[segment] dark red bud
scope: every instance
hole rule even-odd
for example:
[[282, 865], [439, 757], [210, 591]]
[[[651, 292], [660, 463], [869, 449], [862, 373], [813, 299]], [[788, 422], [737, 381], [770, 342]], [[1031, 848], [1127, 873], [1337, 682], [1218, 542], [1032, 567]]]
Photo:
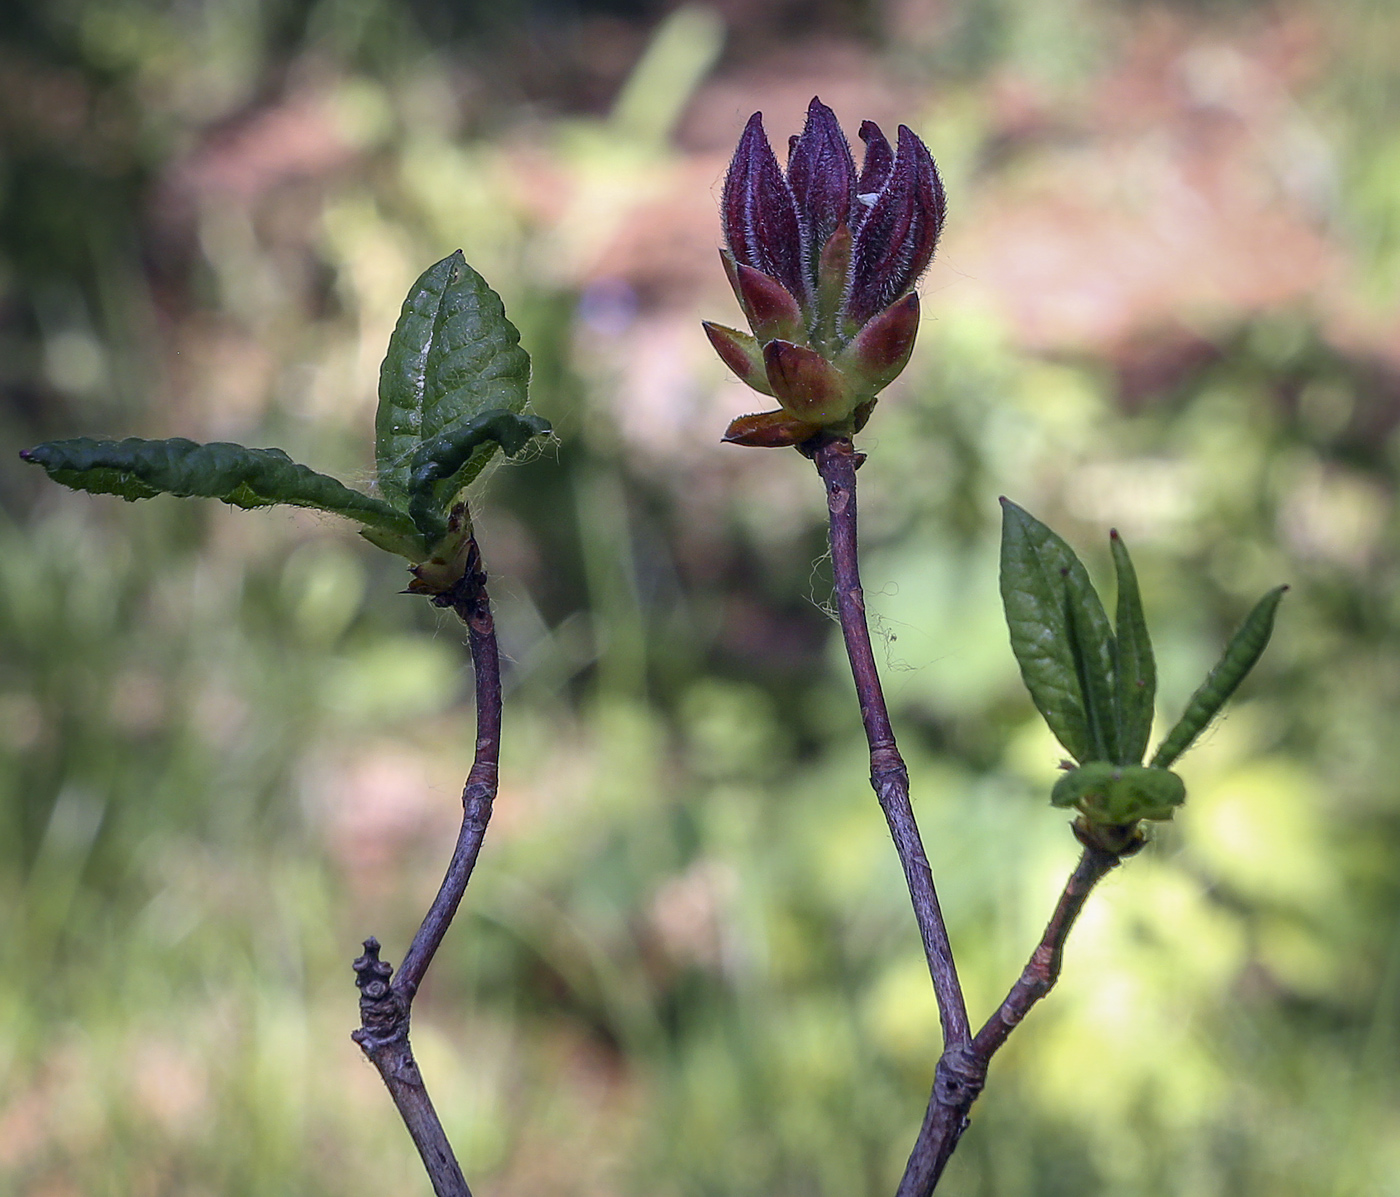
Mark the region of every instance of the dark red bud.
[[792, 447], [803, 443], [819, 433], [820, 427], [800, 420], [783, 410], [774, 411], [738, 417], [729, 425], [722, 442], [757, 447]]
[[800, 339], [804, 336], [805, 324], [801, 309], [790, 291], [770, 275], [740, 263], [735, 263], [733, 279], [736, 294], [754, 333], [760, 340], [765, 341], [775, 338]]
[[803, 133], [793, 142], [787, 168], [787, 176], [806, 239], [812, 280], [816, 282], [816, 258], [837, 226], [847, 220], [855, 194], [856, 171], [849, 146], [833, 111], [814, 97], [810, 103]]
[[764, 358], [768, 380], [774, 394], [788, 411], [802, 420], [822, 425], [840, 422], [850, 416], [854, 405], [847, 381], [833, 364], [813, 350], [781, 340], [773, 340], [764, 345]]
[[859, 195], [874, 197], [884, 188], [893, 166], [895, 155], [888, 141], [879, 127], [875, 122], [867, 120], [860, 125], [859, 137], [865, 144], [865, 152], [862, 167], [857, 185], [857, 191]]
[[930, 261], [946, 215], [944, 191], [931, 155], [920, 139], [901, 124], [896, 157], [887, 182], [856, 233], [853, 247], [852, 286], [845, 311], [849, 319], [860, 325], [911, 289]]
[[877, 393], [902, 372], [911, 355], [919, 327], [920, 305], [917, 293], [911, 292], [867, 322], [838, 360], [841, 367], [857, 379], [866, 395]]
[[792, 193], [775, 158], [762, 125], [761, 113], [755, 113], [748, 121], [726, 176], [721, 203], [726, 242], [736, 261], [778, 278], [793, 294], [805, 296], [805, 281], [802, 263], [802, 237]]
[[848, 285], [853, 241], [848, 225], [844, 221], [839, 223], [823, 247], [818, 261], [817, 276], [817, 294], [822, 328], [830, 328], [841, 305]]
[[773, 395], [766, 376], [766, 371], [761, 349], [754, 337], [734, 329], [707, 321], [702, 323], [708, 338], [722, 360], [741, 380], [751, 387], [766, 395]]
[[859, 172], [833, 111], [813, 97], [802, 134], [789, 139], [786, 172], [779, 169], [758, 113], [748, 121], [725, 180], [721, 208], [728, 251], [721, 251], [727, 275], [755, 336], [707, 322], [706, 332], [722, 359], [748, 385], [777, 397], [784, 410], [744, 417], [732, 424], [727, 441], [760, 445], [799, 444], [821, 429], [847, 435], [864, 425], [875, 405], [874, 396], [905, 367], [917, 335], [920, 304], [912, 289], [931, 259], [944, 222], [946, 197], [928, 148], [905, 126], [900, 126], [895, 150], [875, 123], [865, 120], [859, 129], [865, 151]]

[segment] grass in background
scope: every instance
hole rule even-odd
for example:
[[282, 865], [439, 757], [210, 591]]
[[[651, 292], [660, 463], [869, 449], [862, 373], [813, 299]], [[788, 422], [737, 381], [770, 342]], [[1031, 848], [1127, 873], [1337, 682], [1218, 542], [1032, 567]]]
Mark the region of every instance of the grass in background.
[[[461, 633], [407, 597], [396, 569], [314, 518], [157, 502], [130, 506], [61, 493], [13, 464], [22, 444], [77, 431], [247, 439], [347, 476], [366, 471], [375, 374], [400, 295], [421, 266], [458, 245], [504, 296], [535, 360], [535, 405], [562, 433], [551, 452], [486, 482], [480, 522], [510, 670], [502, 794], [478, 873], [419, 1010], [418, 1053], [472, 1183], [491, 1193], [843, 1194], [891, 1190], [928, 1093], [938, 1026], [897, 866], [873, 801], [827, 596], [820, 487], [798, 455], [737, 454], [713, 443], [740, 401], [697, 335], [700, 315], [724, 317], [713, 200], [733, 129], [754, 107], [797, 112], [819, 90], [843, 118], [910, 119], [941, 159], [955, 204], [911, 373], [881, 406], [863, 479], [864, 568], [921, 817], [973, 1010], [998, 1001], [1037, 937], [1075, 849], [1047, 796], [1058, 754], [1020, 691], [995, 595], [996, 495], [1007, 492], [1088, 549], [1115, 523], [1134, 547], [1170, 712], [1257, 593], [1281, 580], [1295, 589], [1259, 678], [1186, 767], [1189, 804], [1090, 904], [1056, 993], [1001, 1057], [944, 1187], [953, 1195], [1399, 1192], [1400, 850], [1393, 713], [1400, 688], [1395, 507], [1394, 191], [1384, 8], [1140, 12], [1126, 5], [973, 4], [951, 25], [901, 5], [819, 13], [817, 30], [846, 49], [786, 74], [763, 57], [793, 37], [767, 9], [727, 32], [693, 10], [645, 40], [653, 22], [591, 15], [445, 27], [436, 8], [385, 4], [126, 6], [21, 7], [0, 63], [9, 126], [0, 225], [4, 382], [0, 618], [0, 1180], [24, 1195], [363, 1193], [425, 1183], [377, 1079], [347, 1038], [356, 1020], [349, 962], [370, 932], [398, 959], [445, 863], [472, 734]], [[507, 50], [563, 46], [554, 75], [503, 79]]]

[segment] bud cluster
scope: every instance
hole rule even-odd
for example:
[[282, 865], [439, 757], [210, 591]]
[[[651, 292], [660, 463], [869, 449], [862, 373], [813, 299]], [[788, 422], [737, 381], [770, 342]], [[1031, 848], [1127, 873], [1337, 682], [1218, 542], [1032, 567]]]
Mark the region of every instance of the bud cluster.
[[917, 333], [920, 301], [912, 288], [931, 260], [945, 217], [945, 192], [929, 150], [906, 126], [899, 126], [896, 150], [873, 121], [863, 122], [858, 133], [866, 148], [859, 172], [833, 111], [813, 98], [802, 135], [791, 137], [786, 174], [779, 166], [757, 112], [748, 120], [722, 189], [722, 217], [727, 247], [720, 256], [753, 335], [706, 321], [703, 327], [721, 358], [749, 387], [779, 400], [781, 410], [738, 418], [730, 426], [725, 441], [769, 447], [800, 444], [825, 429], [850, 434], [865, 424], [879, 392], [905, 368]]

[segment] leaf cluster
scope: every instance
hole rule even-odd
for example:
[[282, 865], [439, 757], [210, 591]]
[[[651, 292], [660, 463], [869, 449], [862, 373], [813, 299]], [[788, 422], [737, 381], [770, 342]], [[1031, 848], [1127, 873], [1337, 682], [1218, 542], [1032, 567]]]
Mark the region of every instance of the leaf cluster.
[[444, 543], [470, 534], [470, 524], [449, 519], [463, 492], [499, 449], [514, 457], [534, 438], [549, 432], [548, 422], [526, 412], [530, 363], [499, 297], [457, 251], [426, 270], [409, 291], [381, 368], [376, 433], [377, 498], [293, 461], [281, 449], [255, 449], [227, 442], [200, 444], [182, 438], [105, 440], [84, 437], [42, 444], [21, 454], [66, 487], [133, 500], [162, 495], [215, 498], [243, 509], [280, 504], [312, 508], [358, 521], [367, 540], [418, 563], [429, 558], [453, 558], [458, 545]]
[[1143, 762], [1154, 715], [1156, 666], [1134, 567], [1122, 538], [1114, 531], [1109, 535], [1117, 583], [1117, 606], [1112, 625], [1082, 562], [1064, 540], [1017, 505], [1003, 498], [1000, 587], [1012, 645], [1025, 683], [1038, 710], [1077, 765], [1055, 785], [1051, 800], [1058, 806], [1077, 806], [1092, 823], [1109, 825], [1168, 818], [1185, 797], [1185, 788], [1168, 767], [1197, 739], [1254, 666], [1268, 642], [1285, 585], [1270, 591], [1257, 603], [1146, 766]]

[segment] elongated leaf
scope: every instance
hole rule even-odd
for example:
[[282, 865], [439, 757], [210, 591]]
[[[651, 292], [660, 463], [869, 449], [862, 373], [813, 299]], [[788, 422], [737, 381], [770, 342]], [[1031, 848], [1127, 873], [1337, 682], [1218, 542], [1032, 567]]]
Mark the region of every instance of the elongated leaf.
[[1101, 601], [1082, 564], [1063, 541], [1055, 537], [1072, 560], [1064, 569], [1068, 622], [1074, 643], [1093, 745], [1093, 759], [1115, 761], [1120, 755], [1120, 733], [1115, 691], [1116, 663], [1116, 646], [1112, 629]]
[[[497, 295], [456, 251], [424, 272], [408, 294], [381, 368], [376, 434], [376, 459], [379, 483], [387, 500], [405, 511], [412, 495], [415, 456], [424, 443], [491, 410], [520, 413], [526, 404], [530, 361]], [[435, 493], [439, 501], [467, 484], [484, 466], [498, 441], [491, 441], [462, 462], [450, 486], [440, 486]]]
[[463, 486], [464, 471], [499, 447], [510, 457], [516, 456], [534, 437], [550, 432], [550, 423], [539, 417], [495, 409], [450, 428], [421, 444], [414, 454], [411, 463], [409, 515], [431, 543], [436, 543], [447, 530], [441, 515], [443, 508], [441, 491], [448, 490], [454, 493]]
[[1147, 627], [1135, 571], [1125, 545], [1117, 531], [1112, 531], [1110, 540], [1117, 579], [1117, 604], [1115, 624], [1117, 653], [1115, 683], [1120, 736], [1118, 764], [1140, 765], [1145, 754], [1153, 720], [1156, 684], [1155, 659]]
[[133, 438], [118, 441], [83, 438], [45, 443], [20, 454], [26, 460], [42, 466], [55, 481], [72, 488], [99, 494], [113, 494], [131, 502], [165, 493], [178, 497], [211, 497], [245, 509], [281, 504], [313, 508], [350, 518], [392, 537], [405, 537], [423, 546], [410, 520], [387, 503], [354, 490], [291, 459], [281, 449], [252, 449], [228, 442], [201, 444], [182, 438], [155, 441]]
[[1231, 640], [1222, 657], [1190, 699], [1185, 712], [1158, 748], [1152, 759], [1153, 767], [1168, 768], [1194, 741], [1208, 725], [1260, 658], [1270, 638], [1278, 605], [1288, 586], [1281, 586], [1269, 592], [1259, 601]]
[[1001, 589], [1012, 645], [1027, 688], [1053, 733], [1078, 762], [1115, 759], [1119, 735], [1113, 701], [1114, 645], [1106, 614], [1081, 562], [1061, 538], [1018, 506], [1002, 498], [1004, 515], [1001, 554]]

